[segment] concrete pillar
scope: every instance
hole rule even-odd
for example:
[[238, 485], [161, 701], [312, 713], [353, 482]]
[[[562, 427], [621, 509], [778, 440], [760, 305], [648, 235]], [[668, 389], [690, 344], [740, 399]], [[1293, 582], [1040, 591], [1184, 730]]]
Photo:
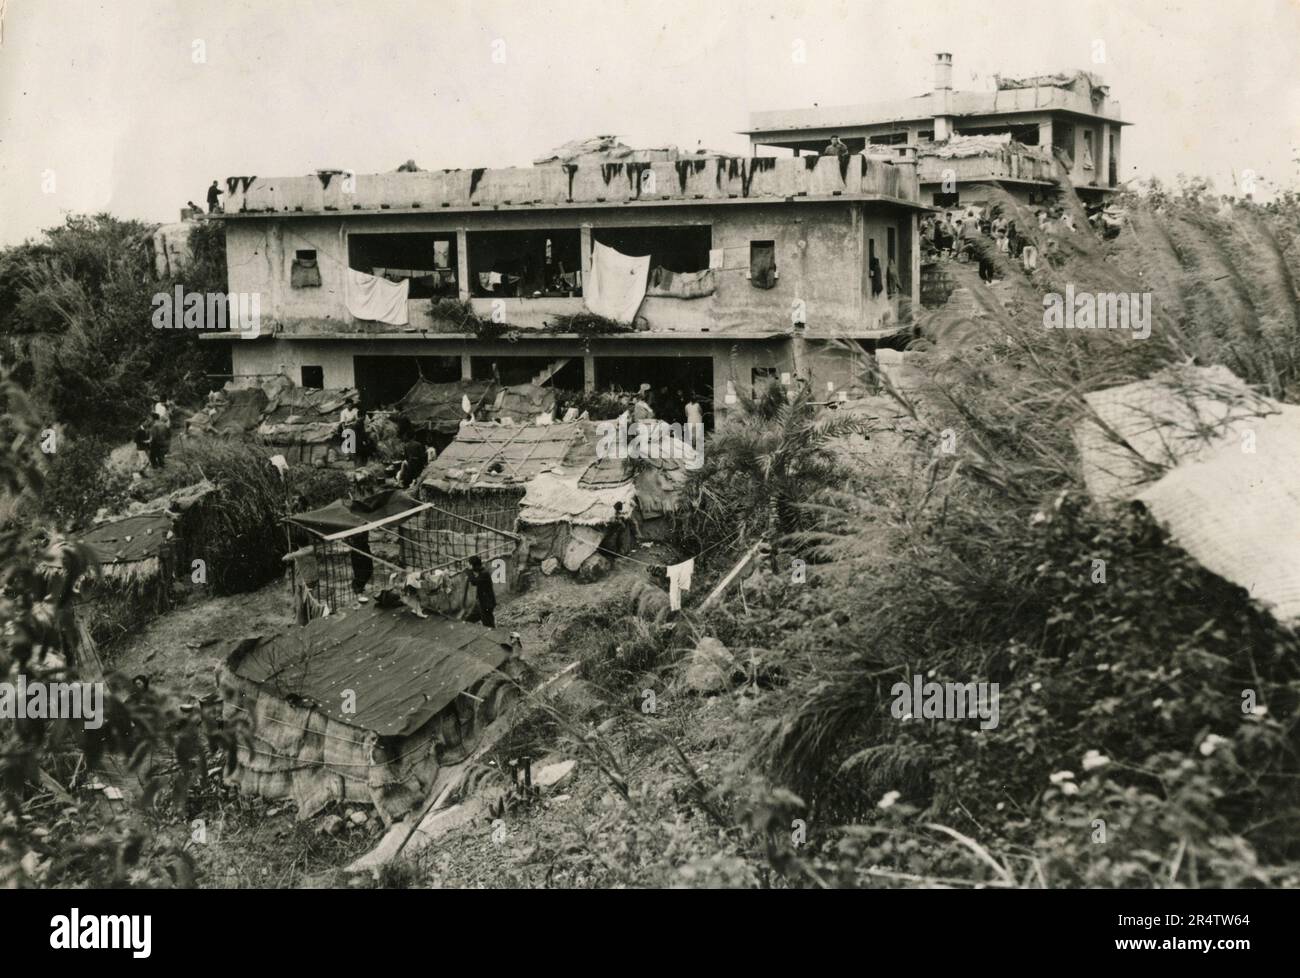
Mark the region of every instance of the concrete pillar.
[[596, 383], [594, 356], [590, 354], [583, 355], [583, 385], [584, 391], [595, 391]]
[[1095, 161], [1097, 185], [1104, 187], [1109, 186], [1109, 142], [1108, 138], [1109, 126], [1104, 123], [1097, 128], [1094, 138], [1097, 142]]
[[467, 353], [461, 355], [461, 377], [462, 381], [468, 381], [472, 379], [472, 370], [471, 355]]
[[582, 275], [584, 286], [590, 273], [592, 261], [592, 227], [589, 223], [585, 223], [580, 226], [580, 250], [582, 266]]
[[909, 259], [911, 271], [910, 278], [910, 291], [912, 322], [916, 323], [921, 312], [920, 299], [921, 257], [919, 215], [914, 211], [911, 216], [910, 251]]
[[471, 296], [469, 273], [469, 259], [467, 239], [467, 232], [465, 228], [458, 228], [457, 233], [457, 256], [458, 266], [457, 270], [458, 296], [461, 301], [468, 301]]
[[1040, 121], [1038, 125], [1039, 135], [1039, 146], [1045, 149], [1050, 153], [1052, 147], [1053, 133], [1053, 125], [1050, 118], [1044, 121]]

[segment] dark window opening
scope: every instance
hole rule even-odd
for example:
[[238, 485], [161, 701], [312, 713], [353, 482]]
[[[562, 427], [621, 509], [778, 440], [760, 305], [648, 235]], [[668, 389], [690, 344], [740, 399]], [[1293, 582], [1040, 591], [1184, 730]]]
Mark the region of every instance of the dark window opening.
[[301, 367], [301, 384], [302, 388], [320, 389], [324, 388], [323, 366], [307, 366], [305, 365]]
[[615, 228], [597, 228], [592, 231], [593, 240], [628, 256], [651, 256], [651, 268], [660, 267], [679, 273], [702, 271], [709, 267], [709, 252], [712, 246], [711, 226], [684, 226], [677, 227]]
[[506, 386], [540, 382], [540, 386], [576, 390], [583, 390], [583, 356], [578, 356], [471, 356], [471, 379], [476, 380], [491, 380]]
[[751, 397], [757, 398], [770, 386], [773, 381], [779, 381], [780, 377], [779, 369], [774, 366], [756, 366], [751, 368]]
[[456, 238], [455, 233], [411, 233], [365, 234], [353, 233], [348, 235], [349, 266], [353, 269], [394, 281], [410, 280], [409, 297], [415, 299], [458, 296]]
[[296, 250], [291, 270], [291, 286], [295, 288], [318, 287], [322, 284], [317, 259], [317, 252], [313, 249]]
[[948, 208], [958, 206], [960, 202], [959, 193], [955, 192], [949, 193], [934, 192], [933, 197], [933, 203], [935, 207]]
[[1052, 143], [1053, 149], [1063, 154], [1070, 161], [1072, 166], [1075, 153], [1075, 130], [1073, 125], [1058, 122], [1053, 126]]
[[1000, 135], [1009, 133], [1012, 139], [1024, 145], [1039, 145], [1039, 130], [1037, 124], [1019, 125], [982, 126], [961, 127], [956, 130], [959, 135]]
[[896, 132], [873, 135], [869, 137], [869, 141], [872, 145], [881, 146], [901, 145], [908, 143], [908, 134], [905, 130], [901, 132]]
[[582, 295], [581, 233], [575, 229], [470, 232], [468, 238], [470, 289], [474, 296], [551, 297], [578, 296]]
[[777, 278], [775, 247], [775, 241], [750, 241], [750, 284], [757, 288], [770, 289], [776, 284]]
[[457, 356], [380, 356], [358, 355], [353, 357], [356, 388], [360, 394], [361, 408], [367, 411], [390, 405], [401, 399], [421, 377], [430, 383], [445, 383], [461, 380], [461, 358]]
[[922, 130], [918, 132], [918, 141], [934, 141], [934, 130]]

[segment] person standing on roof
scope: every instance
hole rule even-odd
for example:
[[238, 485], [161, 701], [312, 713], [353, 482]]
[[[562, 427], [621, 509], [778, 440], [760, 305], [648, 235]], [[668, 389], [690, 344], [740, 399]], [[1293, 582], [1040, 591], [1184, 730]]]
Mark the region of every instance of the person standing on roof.
[[207, 201], [209, 213], [217, 213], [221, 211], [220, 201], [219, 199], [222, 193], [219, 189], [217, 180], [213, 180], [207, 192]]
[[494, 612], [496, 604], [492, 579], [490, 574], [483, 567], [481, 559], [477, 554], [469, 557], [469, 569], [466, 576], [465, 588], [462, 598], [462, 607], [466, 602], [469, 588], [472, 584], [475, 589], [478, 621], [489, 628], [495, 628]]
[[832, 136], [831, 141], [823, 151], [821, 155], [830, 156], [845, 157], [850, 155], [850, 150], [837, 134]]

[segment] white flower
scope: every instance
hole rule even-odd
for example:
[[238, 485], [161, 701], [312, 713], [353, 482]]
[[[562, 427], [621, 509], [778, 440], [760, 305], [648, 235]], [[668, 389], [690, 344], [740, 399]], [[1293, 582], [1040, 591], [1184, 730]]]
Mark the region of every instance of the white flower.
[[1105, 755], [1094, 749], [1086, 752], [1082, 761], [1082, 765], [1085, 771], [1092, 770], [1104, 766], [1110, 762], [1110, 759]]
[[1042, 690], [1042, 683], [1037, 681], [1031, 684], [1031, 691], [1036, 692]]
[[1200, 744], [1199, 749], [1201, 754], [1208, 757], [1214, 753], [1218, 747], [1228, 743], [1227, 739], [1216, 734], [1210, 733]]
[[895, 790], [891, 790], [884, 795], [880, 800], [877, 807], [881, 809], [887, 809], [893, 806], [901, 796], [900, 792]]
[[1071, 771], [1064, 770], [1053, 773], [1049, 776], [1052, 784], [1060, 785], [1064, 782], [1073, 780], [1075, 774]]
[[1068, 781], [1061, 784], [1061, 791], [1067, 796], [1075, 794], [1079, 791], [1078, 785], [1071, 781]]

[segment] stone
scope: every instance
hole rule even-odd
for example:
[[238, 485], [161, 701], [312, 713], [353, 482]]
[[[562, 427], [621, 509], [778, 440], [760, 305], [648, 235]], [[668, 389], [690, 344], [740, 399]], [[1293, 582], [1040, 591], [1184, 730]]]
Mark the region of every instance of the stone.
[[550, 576], [555, 573], [559, 566], [559, 560], [554, 557], [548, 557], [541, 563], [541, 569], [544, 576]]
[[725, 645], [715, 638], [705, 637], [700, 640], [687, 658], [685, 681], [689, 688], [700, 693], [718, 692], [728, 687], [738, 667], [735, 659]]
[[586, 558], [579, 567], [577, 575], [579, 580], [585, 583], [596, 581], [607, 575], [611, 568], [611, 561], [603, 555], [594, 553]]
[[549, 764], [533, 772], [532, 780], [534, 785], [540, 787], [551, 787], [558, 784], [570, 775], [576, 766], [576, 760], [571, 759]]
[[344, 823], [342, 817], [336, 814], [332, 814], [322, 819], [316, 826], [315, 830], [317, 834], [334, 835], [338, 833], [342, 828]]
[[353, 824], [360, 825], [367, 823], [368, 817], [364, 811], [359, 811], [359, 810], [351, 814], [350, 819]]

